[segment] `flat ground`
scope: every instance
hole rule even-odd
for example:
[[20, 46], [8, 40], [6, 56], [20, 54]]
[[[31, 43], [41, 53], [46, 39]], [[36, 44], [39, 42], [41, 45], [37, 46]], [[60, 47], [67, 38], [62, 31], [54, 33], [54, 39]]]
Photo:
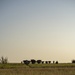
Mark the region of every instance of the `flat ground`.
[[75, 64], [31, 64], [27, 66], [27, 65], [15, 63], [10, 63], [12, 64], [0, 64], [0, 75], [75, 75]]

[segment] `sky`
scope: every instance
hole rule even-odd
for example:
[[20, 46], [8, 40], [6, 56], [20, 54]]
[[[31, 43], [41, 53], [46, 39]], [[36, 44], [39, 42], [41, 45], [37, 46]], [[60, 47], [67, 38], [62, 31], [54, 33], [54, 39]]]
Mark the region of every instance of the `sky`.
[[64, 62], [71, 62], [71, 60], [75, 59], [75, 0], [0, 0], [0, 58], [1, 56], [8, 57], [8, 62], [20, 62], [27, 59], [28, 60], [33, 59], [37, 60], [39, 59], [43, 60], [58, 61], [63, 63]]

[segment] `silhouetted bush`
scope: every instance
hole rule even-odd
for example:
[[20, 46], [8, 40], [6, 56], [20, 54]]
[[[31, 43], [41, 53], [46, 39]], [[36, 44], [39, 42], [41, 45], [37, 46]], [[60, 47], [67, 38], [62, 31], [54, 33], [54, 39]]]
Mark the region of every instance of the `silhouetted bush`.
[[37, 60], [37, 62], [39, 65], [42, 61], [41, 60]]
[[4, 59], [3, 55], [0, 60], [1, 63], [4, 64], [8, 63], [8, 58], [6, 56]]
[[56, 61], [53, 61], [53, 65], [55, 62]]
[[75, 60], [72, 60], [72, 63], [75, 63]]
[[58, 64], [58, 61], [56, 61], [56, 64]]
[[49, 61], [49, 65], [51, 62], [52, 61]]
[[42, 61], [42, 64], [44, 64], [44, 61]]
[[45, 61], [46, 64], [48, 64], [48, 61]]
[[23, 60], [24, 64], [28, 65], [29, 63], [30, 65], [30, 61], [28, 60]]
[[31, 60], [32, 64], [35, 64], [36, 62], [36, 60], [32, 59]]

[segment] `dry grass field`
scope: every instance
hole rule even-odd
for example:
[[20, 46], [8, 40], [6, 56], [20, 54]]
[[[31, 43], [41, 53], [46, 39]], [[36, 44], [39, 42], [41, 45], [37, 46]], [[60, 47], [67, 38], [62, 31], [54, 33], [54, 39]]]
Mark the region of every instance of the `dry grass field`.
[[35, 64], [33, 65], [31, 64], [27, 66], [23, 64], [0, 64], [0, 75], [75, 75], [75, 64]]

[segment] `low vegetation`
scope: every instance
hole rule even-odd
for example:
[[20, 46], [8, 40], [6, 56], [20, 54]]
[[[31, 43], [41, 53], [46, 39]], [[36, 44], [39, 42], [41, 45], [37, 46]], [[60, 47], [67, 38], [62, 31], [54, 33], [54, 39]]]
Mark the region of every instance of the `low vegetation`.
[[64, 64], [66, 63], [63, 64], [31, 64], [27, 65], [19, 63], [9, 63], [7, 64], [0, 64], [0, 75], [75, 75], [75, 64], [69, 63]]

